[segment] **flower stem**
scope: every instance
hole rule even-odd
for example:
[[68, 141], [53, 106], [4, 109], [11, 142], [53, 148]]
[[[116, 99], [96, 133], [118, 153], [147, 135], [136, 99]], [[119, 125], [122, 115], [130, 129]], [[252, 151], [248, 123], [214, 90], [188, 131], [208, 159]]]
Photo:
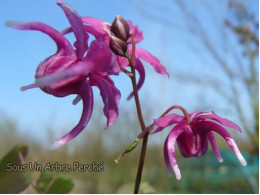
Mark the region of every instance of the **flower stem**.
[[[35, 181], [33, 181], [30, 183], [33, 188], [34, 188], [36, 192], [40, 194], [44, 194], [45, 193], [41, 191], [41, 190], [37, 185]], [[26, 164], [25, 160], [21, 152], [19, 152], [18, 155], [20, 160], [23, 165]]]
[[175, 106], [172, 106], [165, 111], [160, 117], [160, 118], [164, 116], [174, 109], [178, 109], [182, 111], [186, 119], [188, 124], [192, 121], [191, 120], [190, 117], [188, 113], [183, 107], [178, 105], [173, 105]]
[[[136, 148], [136, 147], [143, 138], [150, 133], [151, 129], [152, 131], [155, 125], [154, 123], [153, 123], [149, 125], [149, 126], [142, 130], [142, 132], [138, 135], [133, 143], [121, 154], [115, 159], [115, 161], [117, 164], [120, 160], [125, 154], [130, 152]], [[188, 125], [189, 123], [190, 125], [191, 120], [189, 115], [187, 111], [182, 107], [178, 105], [174, 105], [167, 109], [159, 118], [163, 117], [169, 113], [171, 111], [175, 109], [178, 109], [182, 111], [185, 117]]]
[[[135, 65], [135, 42], [134, 37], [135, 36], [131, 35], [132, 41], [132, 53], [131, 58], [128, 56], [129, 63], [131, 68], [132, 77], [130, 77], [132, 83], [134, 96], [137, 112], [138, 117], [139, 121], [142, 131], [145, 130], [146, 127], [143, 119], [141, 107], [139, 98], [137, 86], [136, 82]], [[134, 193], [137, 194], [138, 194], [141, 181], [142, 173], [145, 157], [148, 139], [148, 134], [146, 134], [143, 139], [141, 151], [138, 168], [136, 177]]]

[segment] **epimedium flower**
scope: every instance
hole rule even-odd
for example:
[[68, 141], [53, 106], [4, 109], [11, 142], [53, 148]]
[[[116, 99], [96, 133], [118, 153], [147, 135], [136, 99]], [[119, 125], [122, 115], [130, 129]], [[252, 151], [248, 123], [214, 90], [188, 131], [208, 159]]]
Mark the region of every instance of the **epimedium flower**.
[[168, 174], [171, 175], [174, 170], [177, 179], [180, 180], [181, 178], [181, 174], [175, 156], [175, 145], [176, 141], [181, 153], [185, 157], [199, 157], [203, 155], [207, 152], [208, 146], [208, 141], [211, 145], [214, 153], [216, 157], [219, 162], [223, 162], [221, 155], [216, 143], [213, 132], [217, 133], [223, 137], [242, 165], [244, 166], [247, 164], [245, 160], [241, 154], [234, 140], [228, 132], [224, 127], [232, 128], [241, 132], [241, 128], [229, 120], [219, 116], [213, 112], [201, 112], [197, 111], [190, 114], [186, 113], [185, 117], [173, 113], [154, 120], [154, 124], [158, 127], [151, 134], [157, 133], [161, 131], [166, 127], [171, 125], [175, 125], [169, 134], [165, 142], [164, 147], [164, 152], [165, 162], [168, 170]]
[[[126, 21], [120, 16], [116, 16], [112, 24], [103, 21], [95, 18], [89, 17], [82, 17], [82, 21], [84, 22], [86, 31], [94, 36], [98, 40], [105, 42], [109, 45], [111, 50], [117, 55], [117, 61], [121, 69], [130, 66], [128, 59], [125, 57], [126, 51], [131, 57], [132, 53], [132, 45], [133, 41], [132, 38], [134, 38], [134, 42], [137, 43], [141, 42], [143, 39], [143, 33], [139, 30], [138, 26], [134, 26], [130, 20]], [[139, 80], [137, 84], [138, 91], [142, 86], [145, 79], [145, 70], [141, 61], [141, 59], [145, 61], [151, 65], [157, 73], [164, 75], [169, 76], [169, 75], [164, 66], [160, 63], [159, 59], [154, 56], [146, 50], [136, 46], [135, 51], [135, 68], [139, 74]], [[129, 99], [133, 96], [133, 92], [126, 98]], [[64, 33], [71, 31], [70, 29], [66, 29]]]
[[89, 36], [86, 31], [82, 20], [78, 13], [71, 6], [61, 1], [56, 2], [61, 8], [65, 14], [71, 26], [71, 29], [75, 36], [76, 40], [73, 47], [69, 41], [65, 38], [64, 34], [58, 31], [46, 24], [39, 22], [6, 22], [6, 26], [20, 30], [30, 30], [39, 31], [47, 35], [54, 40], [57, 46], [57, 52], [44, 60], [38, 65], [35, 76], [35, 83], [22, 87], [22, 90], [25, 90], [38, 87], [45, 92], [57, 97], [63, 97], [72, 94], [76, 94], [77, 96], [73, 102], [75, 104], [82, 99], [83, 105], [83, 111], [79, 123], [69, 132], [51, 145], [51, 149], [55, 149], [66, 143], [76, 137], [87, 125], [91, 117], [93, 109], [93, 97], [92, 86], [96, 86], [99, 90], [104, 103], [104, 113], [107, 119], [107, 127], [113, 124], [116, 120], [118, 116], [118, 106], [121, 95], [119, 90], [115, 86], [109, 75], [119, 73], [120, 69], [117, 62], [115, 54], [111, 53], [106, 43], [99, 40], [94, 40], [88, 47], [88, 40]]

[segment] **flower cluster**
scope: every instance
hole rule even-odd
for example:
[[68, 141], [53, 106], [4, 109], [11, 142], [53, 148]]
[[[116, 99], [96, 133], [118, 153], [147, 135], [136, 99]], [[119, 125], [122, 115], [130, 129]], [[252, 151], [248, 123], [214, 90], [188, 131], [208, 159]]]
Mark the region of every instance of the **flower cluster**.
[[[58, 139], [52, 144], [51, 149], [55, 149], [75, 138], [87, 125], [91, 117], [93, 109], [93, 94], [92, 87], [97, 87], [100, 91], [104, 106], [103, 112], [107, 120], [107, 127], [111, 126], [117, 120], [119, 112], [118, 105], [120, 101], [121, 94], [110, 77], [112, 75], [118, 75], [121, 71], [125, 73], [130, 77], [134, 77], [133, 91], [128, 97], [129, 100], [135, 93], [135, 99], [138, 90], [142, 87], [145, 79], [145, 70], [141, 60], [148, 62], [154, 69], [157, 73], [168, 76], [168, 73], [157, 58], [144, 49], [134, 46], [143, 40], [143, 33], [139, 30], [138, 26], [134, 26], [132, 22], [124, 20], [121, 16], [116, 16], [114, 21], [110, 24], [104, 21], [90, 17], [81, 17], [71, 6], [61, 1], [56, 2], [62, 9], [71, 26], [60, 32], [48, 25], [40, 22], [7, 22], [6, 26], [20, 30], [30, 30], [39, 31], [51, 37], [57, 46], [57, 52], [44, 60], [38, 65], [35, 75], [35, 83], [22, 87], [22, 90], [35, 88], [39, 88], [43, 91], [56, 97], [63, 97], [73, 94], [77, 95], [72, 104], [76, 104], [82, 100], [83, 106], [83, 110], [80, 120], [76, 126], [64, 136]], [[143, 131], [132, 145], [115, 161], [118, 161], [124, 154], [129, 152], [134, 149], [139, 141], [149, 133], [155, 134], [160, 132], [170, 125], [174, 125], [165, 142], [164, 149], [165, 162], [170, 175], [174, 171], [178, 180], [182, 178], [180, 172], [175, 156], [175, 143], [178, 144], [181, 154], [185, 157], [199, 157], [205, 154], [208, 148], [209, 142], [219, 162], [223, 161], [215, 141], [213, 132], [220, 134], [225, 140], [235, 154], [242, 165], [247, 165], [245, 161], [232, 137], [223, 126], [241, 131], [237, 125], [228, 120], [217, 115], [213, 112], [206, 113], [197, 111], [189, 115], [186, 110], [179, 106], [174, 106], [169, 109], [151, 125], [145, 129], [140, 121]], [[172, 108], [178, 108], [183, 111], [184, 117], [177, 114], [167, 114]], [[76, 40], [72, 45], [65, 36], [67, 33], [74, 33]], [[135, 69], [139, 74], [139, 80], [136, 85], [135, 78]], [[94, 40], [90, 43], [89, 36], [93, 36]], [[131, 68], [131, 72], [126, 70], [127, 66]], [[158, 128], [150, 133], [154, 126]]]
[[[54, 40], [57, 46], [57, 52], [44, 60], [39, 64], [36, 70], [35, 79], [34, 83], [20, 88], [23, 90], [39, 87], [42, 91], [57, 97], [63, 97], [72, 94], [77, 95], [73, 103], [74, 105], [82, 99], [83, 105], [82, 115], [79, 122], [72, 130], [62, 137], [54, 142], [50, 149], [55, 149], [66, 143], [76, 137], [87, 125], [91, 117], [93, 108], [93, 97], [92, 86], [99, 88], [101, 96], [105, 106], [103, 110], [107, 120], [107, 127], [111, 126], [117, 119], [119, 113], [118, 106], [121, 96], [120, 92], [115, 86], [113, 81], [111, 80], [110, 75], [118, 75], [122, 69], [130, 65], [127, 56], [132, 55], [131, 50], [131, 44], [134, 40], [137, 43], [142, 41], [143, 37], [137, 26], [134, 26], [131, 21], [126, 21], [117, 15], [112, 25], [98, 19], [90, 17], [82, 17], [69, 5], [61, 1], [56, 2], [61, 8], [65, 14], [71, 26], [60, 32], [48, 25], [40, 22], [16, 22], [10, 21], [5, 23], [7, 26], [19, 30], [30, 30], [39, 31], [47, 35]], [[145, 50], [140, 48], [136, 48], [135, 56], [136, 70], [140, 73], [140, 78], [137, 86], [140, 90], [145, 78], [145, 73], [143, 65], [140, 58], [151, 64], [158, 73], [169, 76], [167, 72], [158, 59]], [[74, 33], [76, 40], [73, 45], [65, 38], [66, 33]], [[92, 35], [96, 38], [89, 44], [89, 35]], [[123, 54], [121, 45], [123, 42], [124, 47]]]

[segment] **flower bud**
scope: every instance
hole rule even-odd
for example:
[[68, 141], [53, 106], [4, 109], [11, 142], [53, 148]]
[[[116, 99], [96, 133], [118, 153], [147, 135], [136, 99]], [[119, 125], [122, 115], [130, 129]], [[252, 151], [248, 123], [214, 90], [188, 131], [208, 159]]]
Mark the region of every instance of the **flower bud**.
[[114, 36], [111, 36], [110, 38], [109, 45], [110, 49], [116, 54], [120, 56], [124, 56], [124, 55], [127, 51], [127, 43], [124, 41]]
[[118, 38], [126, 42], [130, 36], [130, 29], [128, 24], [121, 16], [117, 15], [114, 20], [111, 26], [111, 32]]

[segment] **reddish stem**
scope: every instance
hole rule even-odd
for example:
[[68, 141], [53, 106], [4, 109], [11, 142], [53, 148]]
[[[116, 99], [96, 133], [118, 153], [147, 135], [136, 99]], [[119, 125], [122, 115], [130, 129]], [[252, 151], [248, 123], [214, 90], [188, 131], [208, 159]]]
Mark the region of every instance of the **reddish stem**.
[[[155, 124], [150, 125], [147, 129], [146, 127], [143, 119], [141, 107], [139, 98], [137, 84], [136, 84], [135, 63], [135, 40], [133, 35], [131, 35], [132, 41], [132, 53], [131, 58], [127, 53], [124, 57], [128, 58], [131, 69], [132, 76], [129, 75], [130, 78], [132, 83], [134, 96], [136, 105], [137, 113], [139, 121], [142, 131], [138, 138], [142, 139], [143, 138], [141, 151], [138, 168], [135, 182], [135, 186], [134, 193], [138, 195], [141, 181], [143, 166], [144, 164], [146, 151], [148, 140], [149, 131], [153, 129], [154, 125]], [[183, 113], [187, 120], [188, 125], [191, 121], [189, 115], [186, 110], [182, 107], [177, 105], [175, 105], [166, 110], [161, 116], [162, 117], [164, 116], [172, 110], [175, 109], [180, 109]], [[120, 158], [126, 153], [123, 153], [116, 161], [116, 162], [120, 160]], [[127, 74], [130, 74], [124, 70], [120, 69]]]
[[[153, 123], [144, 129], [142, 131], [136, 138], [134, 142], [121, 154], [115, 160], [116, 163], [118, 163], [123, 156], [127, 153], [131, 152], [132, 150], [136, 148], [137, 144], [147, 135], [148, 135], [150, 131], [154, 128], [155, 124]], [[186, 118], [187, 122], [188, 125], [191, 121], [190, 117], [188, 113], [183, 107], [176, 105], [174, 105], [166, 110], [160, 117], [160, 118], [164, 116], [174, 109], [180, 109], [183, 113]]]
[[[136, 81], [135, 66], [135, 40], [133, 35], [131, 35], [132, 41], [132, 54], [130, 59], [128, 55], [128, 58], [131, 69], [132, 77], [130, 77], [132, 82], [134, 96], [136, 105], [137, 113], [139, 121], [142, 131], [145, 130], [145, 125], [142, 114], [140, 103]], [[136, 177], [134, 193], [137, 194], [138, 194], [140, 186], [141, 181], [142, 173], [145, 157], [148, 139], [148, 134], [146, 134], [143, 139], [141, 151], [138, 168]]]
[[189, 115], [187, 111], [181, 106], [177, 105], [173, 105], [175, 106], [172, 106], [165, 111], [160, 117], [160, 118], [164, 116], [174, 109], [178, 109], [181, 110], [186, 118], [188, 124], [190, 124], [191, 120]]
[[[35, 181], [33, 181], [32, 180], [31, 185], [35, 190], [36, 192], [40, 194], [44, 194], [45, 193], [41, 191], [41, 190], [37, 185]], [[21, 152], [19, 152], [18, 155], [21, 162], [21, 164], [24, 164], [22, 165], [26, 164], [25, 160]]]
[[[171, 111], [175, 109], [178, 109], [182, 111], [187, 121], [187, 124], [190, 124], [191, 120], [189, 115], [187, 111], [181, 106], [177, 105], [173, 105], [175, 106], [172, 106], [165, 111], [159, 118], [163, 117], [169, 113]], [[149, 126], [137, 136], [139, 137], [137, 138], [141, 139], [153, 129], [155, 125], [153, 122], [150, 126]]]

